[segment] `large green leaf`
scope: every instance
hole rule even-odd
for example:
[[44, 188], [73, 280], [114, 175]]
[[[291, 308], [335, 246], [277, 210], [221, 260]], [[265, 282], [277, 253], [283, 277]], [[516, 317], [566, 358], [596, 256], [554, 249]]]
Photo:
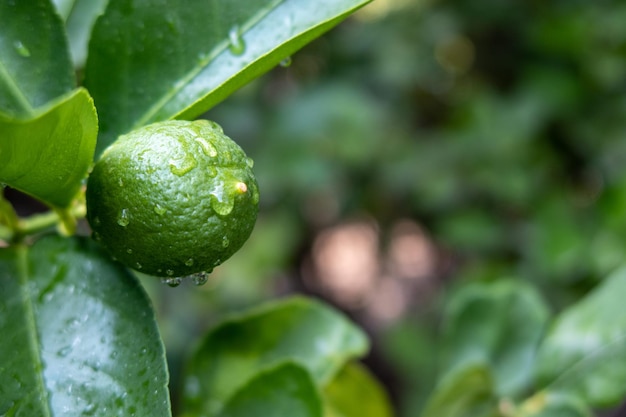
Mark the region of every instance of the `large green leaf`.
[[490, 366], [493, 373], [495, 388], [500, 395], [513, 395], [525, 389], [532, 378], [532, 369], [538, 345], [548, 318], [548, 311], [541, 298], [532, 287], [519, 281], [506, 280], [485, 284], [472, 284], [464, 288], [452, 299], [447, 308], [444, 326], [442, 364], [444, 372], [452, 372], [471, 363], [482, 363]]
[[169, 2], [165, 0], [111, 0], [104, 15], [95, 23], [87, 59], [85, 83], [94, 97], [101, 119], [101, 135], [98, 146], [98, 153], [111, 143], [118, 135], [151, 122], [173, 118], [194, 119], [249, 81], [265, 72], [297, 50], [335, 25], [369, 0], [194, 0], [184, 2]]
[[232, 396], [224, 407], [220, 417], [257, 417], [261, 415], [265, 417], [322, 417], [322, 406], [318, 391], [309, 373], [301, 366], [291, 363], [285, 363], [258, 374]]
[[349, 362], [324, 389], [324, 395], [326, 408], [325, 417], [391, 417], [393, 413], [388, 397], [382, 386], [369, 372], [365, 367], [357, 362]]
[[60, 99], [39, 114], [30, 119], [18, 120], [0, 115], [0, 181], [29, 194], [53, 206], [66, 207], [76, 195], [89, 167], [93, 160], [98, 128], [96, 112], [89, 94], [83, 89], [78, 89], [70, 94]]
[[91, 242], [85, 239], [50, 236], [39, 241], [31, 248], [21, 246], [0, 250], [0, 365], [0, 416], [57, 416], [66, 415], [113, 416], [170, 416], [167, 383], [168, 379], [163, 348], [148, 299], [135, 278], [119, 265], [115, 264]]
[[192, 414], [204, 413], [210, 415], [217, 415], [226, 401], [243, 385], [260, 371], [287, 361], [293, 361], [305, 367], [320, 387], [326, 385], [348, 360], [363, 354], [367, 348], [367, 340], [363, 333], [339, 313], [316, 301], [302, 298], [292, 298], [267, 305], [248, 313], [226, 320], [210, 331], [196, 350], [187, 365], [184, 398], [184, 408]]
[[72, 59], [76, 68], [81, 68], [86, 61], [88, 44], [93, 26], [97, 17], [103, 13], [109, 0], [53, 0], [54, 3], [65, 22], [67, 34], [68, 34], [70, 50]]
[[75, 79], [70, 60], [62, 22], [49, 0], [13, 1], [0, 1], [0, 112], [15, 117], [31, 117], [39, 107], [75, 88]]
[[592, 417], [593, 413], [588, 408], [580, 398], [548, 392], [541, 392], [528, 399], [522, 404], [514, 415], [516, 417]]
[[488, 417], [495, 416], [496, 402], [492, 377], [487, 367], [480, 365], [466, 367], [445, 378], [437, 387], [427, 404], [421, 417]]
[[553, 326], [541, 346], [537, 362], [537, 377], [540, 387], [546, 387], [551, 391], [560, 392], [581, 398], [593, 407], [611, 406], [622, 400], [626, 394], [626, 311], [623, 299], [626, 292], [626, 266], [615, 272], [584, 298], [561, 313], [557, 318]]

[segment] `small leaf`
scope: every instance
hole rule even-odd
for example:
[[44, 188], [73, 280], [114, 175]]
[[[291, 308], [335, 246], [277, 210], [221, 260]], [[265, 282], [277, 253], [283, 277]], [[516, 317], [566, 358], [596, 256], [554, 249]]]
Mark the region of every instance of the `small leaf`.
[[480, 365], [466, 367], [447, 377], [439, 385], [428, 402], [421, 417], [485, 417], [495, 415], [496, 403], [492, 378], [488, 368]]
[[264, 417], [322, 417], [322, 406], [316, 386], [309, 373], [301, 366], [291, 363], [285, 363], [258, 374], [232, 396], [225, 406], [219, 417], [256, 417], [260, 415]]
[[593, 413], [588, 408], [580, 398], [565, 395], [561, 395], [549, 392], [541, 392], [526, 400], [520, 407], [519, 411], [514, 415], [518, 417], [592, 417]]
[[445, 372], [453, 372], [472, 363], [481, 363], [490, 366], [493, 373], [496, 390], [500, 395], [513, 395], [524, 390], [532, 379], [532, 369], [538, 345], [548, 318], [548, 311], [543, 301], [533, 288], [519, 281], [508, 280], [485, 284], [472, 284], [464, 288], [453, 297], [447, 308], [447, 316], [444, 321], [442, 365]]
[[324, 389], [326, 408], [325, 417], [393, 417], [392, 409], [386, 393], [381, 385], [369, 372], [366, 368], [357, 362], [349, 362]]
[[216, 415], [230, 396], [260, 371], [286, 361], [293, 361], [305, 367], [320, 386], [328, 383], [347, 361], [363, 354], [367, 348], [366, 336], [344, 317], [321, 303], [302, 298], [293, 298], [273, 303], [248, 313], [226, 320], [209, 332], [195, 352], [187, 365], [184, 400], [184, 409], [190, 413]]
[[31, 248], [21, 246], [0, 250], [0, 335], [0, 416], [57, 416], [70, 414], [108, 417], [113, 415], [170, 416], [167, 383], [168, 378], [163, 349], [149, 301], [136, 279], [86, 239], [50, 236], [40, 240]]
[[137, 0], [130, 3], [125, 0], [111, 0], [104, 14], [95, 24], [86, 65], [85, 84], [94, 97], [102, 123], [98, 149], [98, 154], [119, 135], [152, 122], [176, 118], [193, 120], [246, 83], [279, 64], [283, 59], [337, 24], [356, 9], [366, 4], [369, 0], [231, 0], [197, 0], [171, 3], [164, 0]]
[[76, 85], [62, 22], [49, 0], [33, 0], [31, 1], [0, 1], [0, 112], [15, 117], [26, 117], [33, 116], [38, 108], [42, 107], [52, 100], [71, 91]]
[[97, 135], [97, 117], [93, 102], [86, 90], [81, 88], [62, 98], [50, 107], [31, 119], [25, 120], [16, 120], [0, 114], [0, 130], [2, 134], [0, 141], [0, 181], [31, 195], [52, 206], [67, 207], [76, 195], [93, 159]]
[[613, 405], [623, 400], [626, 393], [626, 311], [623, 304], [623, 299], [626, 292], [626, 267], [622, 267], [607, 278], [595, 289], [580, 301], [563, 311], [557, 318], [553, 326], [541, 346], [537, 362], [536, 373], [540, 386], [553, 391], [579, 397], [593, 407], [603, 407]]

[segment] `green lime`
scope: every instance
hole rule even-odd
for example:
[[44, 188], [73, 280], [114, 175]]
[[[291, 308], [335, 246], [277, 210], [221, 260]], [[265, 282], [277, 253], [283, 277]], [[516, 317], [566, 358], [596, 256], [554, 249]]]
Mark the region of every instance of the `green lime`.
[[252, 162], [238, 145], [225, 135], [218, 124], [204, 120], [192, 121], [167, 121], [146, 126], [119, 137], [117, 141], [104, 151], [89, 177], [87, 189], [87, 217], [95, 239], [101, 242], [115, 258], [132, 268], [147, 274], [165, 277], [181, 277], [210, 271], [237, 251], [249, 237], [256, 221], [259, 197], [257, 182], [252, 171]]

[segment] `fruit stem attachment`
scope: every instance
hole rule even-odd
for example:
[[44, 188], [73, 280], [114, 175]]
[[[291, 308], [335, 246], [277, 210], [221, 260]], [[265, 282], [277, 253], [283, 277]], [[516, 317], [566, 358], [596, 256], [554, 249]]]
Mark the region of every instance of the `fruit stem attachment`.
[[19, 218], [12, 205], [2, 196], [0, 199], [0, 241], [11, 244], [20, 242], [27, 236], [41, 232], [54, 226], [58, 226], [60, 233], [66, 235], [70, 235], [75, 233], [78, 218], [83, 218], [86, 213], [86, 207], [83, 201], [68, 208], [62, 209], [56, 208], [51, 211], [40, 214], [36, 214], [26, 218]]

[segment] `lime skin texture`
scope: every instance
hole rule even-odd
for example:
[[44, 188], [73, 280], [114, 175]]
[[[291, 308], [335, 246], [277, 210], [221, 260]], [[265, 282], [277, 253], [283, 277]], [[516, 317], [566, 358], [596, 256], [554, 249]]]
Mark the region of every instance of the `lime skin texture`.
[[163, 277], [182, 277], [210, 271], [240, 249], [251, 233], [257, 217], [259, 198], [258, 186], [252, 170], [253, 162], [235, 142], [225, 135], [218, 124], [205, 120], [192, 121], [168, 121], [151, 124], [124, 135], [104, 151], [89, 177], [87, 187], [87, 219], [92, 229], [94, 239], [100, 242], [114, 258], [131, 268], [146, 274]]

